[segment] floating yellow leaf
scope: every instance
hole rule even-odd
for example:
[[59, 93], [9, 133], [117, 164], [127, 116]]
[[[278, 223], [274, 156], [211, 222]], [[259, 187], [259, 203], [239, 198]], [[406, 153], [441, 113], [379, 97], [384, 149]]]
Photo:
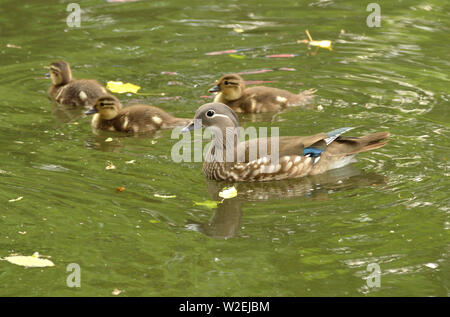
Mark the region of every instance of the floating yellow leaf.
[[135, 164], [136, 162], [136, 160], [129, 160], [131, 161], [126, 161], [125, 164]]
[[108, 165], [104, 168], [107, 170], [111, 170], [116, 169], [116, 167], [112, 162], [108, 162]]
[[113, 140], [113, 138], [109, 137], [106, 139], [105, 138], [105, 142], [112, 142]]
[[118, 82], [112, 81], [108, 81], [107, 84], [106, 88], [112, 92], [115, 93], [129, 93], [127, 92], [136, 93], [141, 88], [140, 86], [129, 83]]
[[19, 197], [15, 199], [10, 199], [9, 201], [10, 203], [19, 201], [23, 199], [23, 196], [22, 196], [20, 197]]
[[3, 259], [13, 264], [26, 267], [48, 267], [55, 266], [53, 262], [47, 259], [43, 259], [39, 257], [39, 253], [35, 252], [32, 256], [25, 256], [15, 255], [7, 257]]
[[211, 209], [219, 207], [218, 206], [218, 204], [222, 203], [218, 201], [205, 200], [207, 201], [199, 202], [195, 202], [194, 200], [194, 204], [199, 206], [203, 206]]
[[149, 223], [156, 224], [156, 223], [160, 223], [160, 221], [158, 220], [151, 219], [153, 220], [149, 220]]
[[18, 45], [12, 44], [7, 44], [6, 47], [11, 48], [21, 49], [22, 47]]
[[219, 196], [225, 199], [228, 199], [233, 198], [237, 196], [237, 191], [235, 187], [234, 186], [232, 187], [225, 187], [219, 194]]
[[154, 194], [154, 197], [163, 198], [176, 198], [176, 195], [168, 195]]
[[116, 288], [112, 291], [112, 295], [116, 296], [121, 294], [122, 291]]
[[237, 33], [242, 33], [245, 31], [241, 28], [234, 28], [233, 31]]
[[332, 42], [329, 40], [314, 41], [311, 36], [308, 30], [305, 30], [305, 32], [308, 37], [309, 41], [306, 41], [309, 45], [314, 46], [316, 46], [327, 49], [331, 51], [332, 50], [331, 46]]
[[127, 188], [123, 187], [117, 187], [116, 190], [117, 193], [119, 193], [125, 190]]
[[332, 50], [331, 47], [331, 41], [327, 40], [324, 40], [320, 41], [311, 41], [310, 40], [309, 45], [315, 46], [319, 46], [319, 47], [327, 49]]
[[245, 57], [246, 56], [235, 54], [229, 54], [230, 57], [238, 59], [244, 59]]

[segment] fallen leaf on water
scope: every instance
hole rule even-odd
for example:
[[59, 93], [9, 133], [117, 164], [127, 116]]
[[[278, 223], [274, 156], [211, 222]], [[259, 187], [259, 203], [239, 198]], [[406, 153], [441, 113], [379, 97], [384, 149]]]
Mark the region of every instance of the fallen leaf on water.
[[306, 35], [307, 34], [309, 41], [306, 41], [309, 45], [314, 46], [316, 46], [327, 49], [331, 51], [332, 50], [331, 46], [332, 42], [329, 40], [314, 41], [311, 36], [308, 30], [305, 30]]
[[11, 48], [21, 49], [22, 47], [17, 45], [11, 44], [7, 44], [6, 47]]
[[272, 55], [267, 55], [266, 58], [290, 58], [295, 57], [300, 55], [296, 54], [274, 54]]
[[10, 199], [9, 201], [10, 203], [19, 201], [23, 199], [23, 196], [21, 196], [15, 199]]
[[116, 296], [121, 294], [122, 291], [116, 288], [112, 291], [112, 295]]
[[233, 186], [231, 187], [225, 187], [219, 194], [219, 196], [225, 199], [228, 199], [233, 198], [237, 196], [237, 189]]
[[140, 86], [129, 83], [124, 83], [120, 81], [116, 82], [117, 81], [108, 81], [106, 87], [109, 90], [114, 93], [129, 93], [127, 92], [136, 93], [141, 88]]
[[430, 268], [434, 269], [438, 267], [438, 264], [434, 263], [428, 263], [424, 265]]
[[234, 28], [233, 31], [237, 33], [243, 33], [244, 31], [244, 29], [240, 28]]
[[176, 72], [167, 71], [163, 71], [162, 73], [161, 71], [161, 75], [178, 75], [178, 73]]
[[217, 51], [213, 52], [205, 53], [205, 55], [211, 55], [209, 56], [216, 55], [229, 54], [233, 53], [237, 53], [239, 51], [235, 49], [229, 49], [231, 50]]
[[28, 256], [14, 255], [7, 257], [3, 259], [13, 264], [26, 267], [48, 267], [55, 266], [53, 262], [47, 259], [44, 259], [40, 258], [39, 252], [35, 252], [32, 256]]
[[229, 54], [230, 57], [238, 59], [244, 59], [245, 57], [246, 56], [235, 54]]
[[116, 167], [112, 162], [108, 162], [108, 165], [104, 168], [107, 170], [111, 170], [116, 169]]
[[116, 189], [117, 193], [119, 193], [125, 190], [125, 187], [117, 187]]
[[154, 194], [154, 197], [163, 198], [176, 198], [176, 195], [168, 195]]
[[282, 67], [277, 70], [286, 71], [296, 71], [296, 69], [294, 68], [284, 67]]
[[105, 138], [105, 142], [112, 142], [113, 140], [113, 138], [109, 137], [106, 139]]
[[125, 164], [135, 164], [136, 162], [136, 160], [129, 160], [131, 161], [126, 161]]
[[199, 206], [203, 206], [211, 209], [219, 207], [218, 206], [218, 204], [222, 203], [218, 201], [205, 200], [207, 201], [199, 202], [194, 201], [194, 204]]
[[158, 220], [151, 219], [153, 220], [149, 220], [149, 223], [156, 224], [156, 223], [160, 223], [160, 221]]
[[331, 41], [327, 40], [324, 40], [320, 41], [313, 41], [309, 42], [309, 45], [315, 46], [319, 46], [319, 47], [327, 49], [332, 50], [331, 45]]

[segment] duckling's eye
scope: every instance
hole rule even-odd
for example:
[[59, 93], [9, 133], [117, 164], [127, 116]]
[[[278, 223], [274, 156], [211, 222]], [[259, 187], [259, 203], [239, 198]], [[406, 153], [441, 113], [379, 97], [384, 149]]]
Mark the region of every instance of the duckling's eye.
[[215, 112], [214, 110], [208, 110], [208, 113], [207, 111], [206, 116], [211, 118], [212, 117], [214, 116]]
[[229, 85], [229, 82], [227, 81], [224, 82], [225, 85]]
[[100, 105], [102, 107], [106, 104], [102, 103], [104, 102], [100, 102], [99, 106]]

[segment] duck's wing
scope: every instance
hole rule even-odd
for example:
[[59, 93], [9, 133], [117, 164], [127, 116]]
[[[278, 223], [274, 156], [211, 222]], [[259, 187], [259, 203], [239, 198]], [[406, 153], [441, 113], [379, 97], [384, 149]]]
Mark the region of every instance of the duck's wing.
[[239, 162], [249, 162], [266, 156], [270, 156], [277, 151], [279, 157], [296, 155], [301, 156], [319, 157], [325, 150], [330, 155], [346, 156], [378, 148], [385, 145], [384, 140], [389, 136], [389, 132], [382, 132], [360, 137], [341, 137], [342, 134], [352, 129], [351, 127], [347, 127], [334, 130], [327, 133], [321, 133], [310, 136], [290, 136], [275, 138], [276, 137], [262, 138], [255, 138], [239, 143], [237, 147], [237, 156]]

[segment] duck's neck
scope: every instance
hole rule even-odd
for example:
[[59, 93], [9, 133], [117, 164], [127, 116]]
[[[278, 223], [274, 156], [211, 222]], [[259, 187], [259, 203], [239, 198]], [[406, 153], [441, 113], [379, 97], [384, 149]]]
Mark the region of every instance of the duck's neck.
[[205, 159], [207, 163], [214, 162], [232, 162], [236, 161], [236, 152], [237, 145], [239, 141], [239, 128], [230, 127], [224, 129], [214, 128], [210, 129], [213, 136], [210, 148], [209, 148]]

